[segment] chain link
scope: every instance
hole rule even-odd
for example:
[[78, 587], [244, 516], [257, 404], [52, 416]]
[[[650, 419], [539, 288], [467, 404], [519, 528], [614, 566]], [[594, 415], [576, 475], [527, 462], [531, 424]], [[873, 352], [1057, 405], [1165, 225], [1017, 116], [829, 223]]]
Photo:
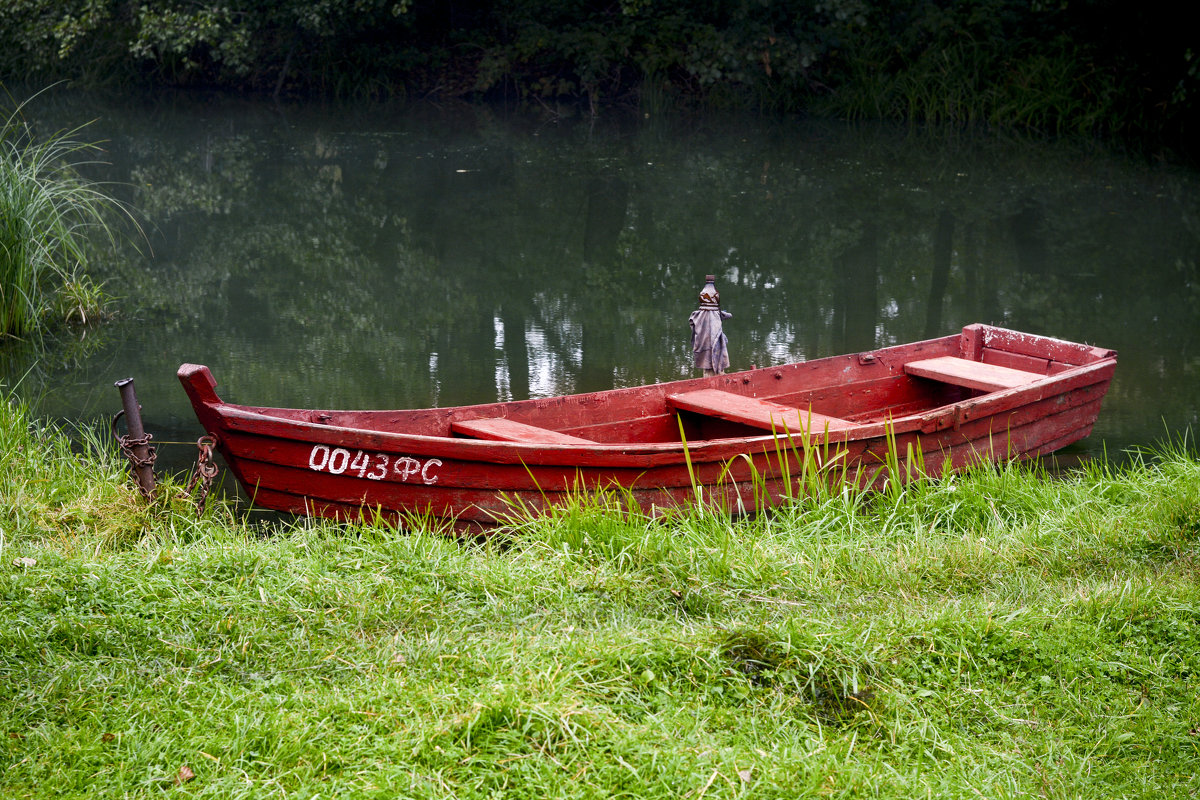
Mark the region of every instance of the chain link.
[[[139, 437], [117, 434], [116, 429], [117, 423], [124, 414], [121, 410], [113, 419], [110, 425], [110, 429], [122, 453], [129, 461], [134, 472], [143, 467], [148, 467], [153, 472], [157, 457], [156, 447], [148, 446], [153, 437], [151, 433], [146, 433]], [[139, 490], [147, 500], [152, 499], [151, 493], [136, 480]], [[134, 450], [141, 447], [146, 447], [146, 457], [139, 457]]]
[[219, 467], [213, 460], [213, 449], [216, 444], [215, 436], [207, 435], [200, 437], [197, 441], [198, 453], [196, 467], [186, 491], [186, 496], [190, 498], [199, 484], [199, 493], [196, 497], [197, 517], [203, 516], [207, 498], [211, 490], [212, 484], [219, 471]]

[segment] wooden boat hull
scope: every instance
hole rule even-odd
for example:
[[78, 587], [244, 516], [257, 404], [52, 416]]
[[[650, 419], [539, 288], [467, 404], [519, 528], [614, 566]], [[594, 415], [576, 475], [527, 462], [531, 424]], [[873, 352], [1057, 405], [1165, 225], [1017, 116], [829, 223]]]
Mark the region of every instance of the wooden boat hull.
[[864, 484], [884, 480], [889, 446], [934, 474], [978, 462], [1041, 456], [1089, 435], [1117, 363], [1114, 351], [974, 324], [958, 335], [867, 352], [698, 379], [569, 396], [449, 408], [400, 411], [328, 411], [239, 406], [221, 401], [208, 368], [185, 363], [178, 372], [199, 419], [247, 495], [260, 507], [293, 513], [349, 519], [427, 516], [467, 525], [494, 526], [519, 507], [538, 513], [583, 491], [612, 490], [619, 501], [651, 513], [700, 501], [737, 511], [754, 511], [797, 495], [802, 470], [819, 464], [828, 476]]

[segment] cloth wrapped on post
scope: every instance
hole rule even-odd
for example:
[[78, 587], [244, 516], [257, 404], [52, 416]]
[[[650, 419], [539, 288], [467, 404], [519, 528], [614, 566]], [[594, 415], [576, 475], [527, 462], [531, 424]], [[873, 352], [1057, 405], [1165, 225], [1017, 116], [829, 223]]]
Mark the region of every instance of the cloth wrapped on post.
[[723, 330], [723, 320], [731, 318], [731, 313], [720, 309], [720, 297], [715, 287], [715, 275], [707, 275], [705, 285], [700, 294], [700, 307], [690, 315], [691, 341], [695, 367], [703, 370], [705, 376], [723, 374], [730, 364], [728, 353], [728, 340]]

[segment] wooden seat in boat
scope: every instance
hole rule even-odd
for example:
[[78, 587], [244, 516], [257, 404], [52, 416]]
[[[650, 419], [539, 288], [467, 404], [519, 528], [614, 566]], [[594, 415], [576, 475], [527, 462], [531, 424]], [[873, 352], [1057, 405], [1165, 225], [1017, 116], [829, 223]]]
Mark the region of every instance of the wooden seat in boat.
[[666, 400], [673, 408], [709, 416], [779, 433], [819, 433], [846, 429], [856, 426], [853, 422], [803, 410], [777, 403], [714, 389], [704, 389], [669, 395]]
[[453, 421], [450, 426], [454, 433], [480, 439], [509, 442], [526, 442], [544, 444], [595, 444], [595, 441], [519, 422], [505, 418], [495, 417]]
[[905, 372], [910, 375], [931, 379], [959, 386], [986, 391], [996, 391], [1018, 387], [1047, 377], [1039, 374], [997, 365], [983, 363], [955, 357], [947, 356], [910, 362], [904, 365]]

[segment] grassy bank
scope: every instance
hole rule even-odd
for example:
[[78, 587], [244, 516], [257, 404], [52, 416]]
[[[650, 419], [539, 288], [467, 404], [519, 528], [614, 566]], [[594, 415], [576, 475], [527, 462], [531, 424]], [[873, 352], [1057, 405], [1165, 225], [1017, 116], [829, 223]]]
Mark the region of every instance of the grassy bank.
[[899, 497], [844, 495], [757, 520], [690, 518], [662, 524], [578, 509], [519, 531], [504, 545], [467, 546], [428, 534], [301, 524], [265, 536], [216, 507], [199, 521], [166, 503], [143, 509], [111, 457], [76, 457], [57, 432], [36, 430], [22, 409], [0, 405], [0, 796], [148, 797], [169, 794], [216, 797], [925, 797], [1178, 797], [1195, 795], [1200, 754], [1200, 703], [1193, 688], [1200, 662], [1200, 463], [1179, 451], [1114, 473], [1096, 468], [1054, 480], [1012, 467], [911, 488]]

